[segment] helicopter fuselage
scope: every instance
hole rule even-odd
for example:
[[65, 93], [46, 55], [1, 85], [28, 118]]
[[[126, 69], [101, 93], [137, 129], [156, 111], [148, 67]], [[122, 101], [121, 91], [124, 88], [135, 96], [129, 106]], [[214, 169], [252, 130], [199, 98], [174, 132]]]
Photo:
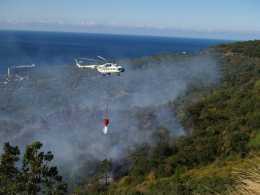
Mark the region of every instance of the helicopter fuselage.
[[105, 63], [107, 64], [100, 65], [96, 67], [96, 70], [102, 74], [111, 74], [115, 73], [120, 74], [118, 73], [124, 72], [124, 68], [121, 66], [116, 65], [118, 64], [109, 63]]
[[104, 75], [117, 74], [119, 74], [125, 71], [125, 69], [121, 66], [118, 65], [114, 63], [107, 63], [99, 65], [80, 65], [80, 64], [76, 62], [76, 65], [80, 68], [88, 68], [97, 70], [99, 72]]

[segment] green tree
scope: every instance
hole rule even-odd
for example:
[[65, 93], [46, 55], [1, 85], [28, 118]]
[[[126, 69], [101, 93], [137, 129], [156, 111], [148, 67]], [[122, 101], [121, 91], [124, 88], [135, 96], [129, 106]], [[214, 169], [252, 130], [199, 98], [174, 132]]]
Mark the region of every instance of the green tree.
[[56, 166], [50, 166], [50, 162], [51, 162], [53, 158], [53, 154], [50, 151], [46, 153], [40, 151], [42, 144], [39, 142], [35, 142], [30, 145], [27, 146], [24, 156], [23, 163], [23, 174], [27, 181], [25, 185], [27, 191], [31, 194], [35, 194], [38, 192], [42, 192], [46, 194], [62, 194], [66, 191], [67, 187], [65, 183], [62, 182], [62, 177], [58, 175], [58, 171]]
[[19, 156], [20, 152], [17, 146], [14, 147], [7, 143], [4, 146], [4, 152], [1, 157], [0, 172], [0, 194], [29, 194], [34, 195], [38, 193], [45, 194], [53, 195], [64, 194], [67, 190], [67, 185], [62, 181], [62, 177], [58, 173], [57, 167], [49, 165], [53, 159], [53, 155], [50, 151], [46, 153], [40, 151], [42, 144], [39, 142], [35, 142], [27, 146], [24, 154], [23, 159], [22, 167], [17, 167], [16, 165], [19, 161]]
[[13, 147], [8, 143], [4, 143], [4, 149], [3, 153], [1, 157], [0, 166], [0, 194], [16, 194], [21, 190], [21, 186], [19, 180], [19, 176], [21, 176], [20, 172], [16, 166], [16, 164], [19, 160], [19, 156], [20, 152], [18, 147], [17, 146]]
[[151, 166], [149, 158], [150, 148], [148, 145], [143, 145], [141, 146], [140, 146], [133, 152], [128, 157], [131, 162], [130, 168], [129, 169], [130, 175], [135, 178], [135, 182], [136, 181], [142, 180], [145, 176], [145, 175], [151, 171]]
[[104, 182], [107, 186], [109, 183], [109, 173], [110, 173], [112, 168], [112, 164], [111, 160], [106, 159], [102, 161], [101, 162], [99, 168], [99, 172], [102, 178], [103, 176], [104, 180]]

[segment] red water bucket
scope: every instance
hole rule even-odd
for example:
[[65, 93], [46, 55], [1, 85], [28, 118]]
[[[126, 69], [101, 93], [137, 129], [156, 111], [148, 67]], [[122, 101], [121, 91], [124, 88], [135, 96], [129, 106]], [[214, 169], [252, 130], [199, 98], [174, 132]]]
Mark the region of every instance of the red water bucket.
[[104, 119], [103, 120], [104, 126], [108, 126], [109, 124], [109, 120], [110, 119], [106, 118]]

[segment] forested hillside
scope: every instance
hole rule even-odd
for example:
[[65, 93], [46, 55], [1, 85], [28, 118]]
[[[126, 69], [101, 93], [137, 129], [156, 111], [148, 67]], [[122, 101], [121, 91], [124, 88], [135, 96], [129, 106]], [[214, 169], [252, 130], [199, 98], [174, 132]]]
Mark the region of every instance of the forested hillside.
[[[198, 86], [198, 82], [190, 87], [186, 92], [176, 99], [160, 106], [167, 107], [170, 111], [175, 112], [176, 117], [182, 126], [185, 132], [182, 136], [173, 135], [171, 129], [161, 127], [151, 124], [154, 109], [132, 109], [130, 113], [134, 110], [142, 125], [137, 126], [142, 130], [151, 132], [151, 144], [145, 143], [130, 149], [123, 157], [116, 161], [105, 159], [101, 162], [93, 161], [93, 168], [86, 163], [86, 167], [91, 170], [91, 174], [86, 174], [82, 171], [80, 181], [74, 189], [75, 183], [71, 182], [65, 175], [64, 179], [59, 175], [57, 167], [53, 166], [52, 160], [54, 156], [51, 152], [43, 153], [40, 141], [27, 146], [24, 152], [17, 147], [6, 143], [3, 148], [3, 153], [0, 160], [0, 194], [40, 194], [65, 194], [68, 190], [80, 195], [107, 194], [174, 194], [178, 195], [201, 194], [255, 194], [259, 193], [260, 171], [260, 47], [260, 41], [249, 41], [222, 45], [206, 50], [204, 55], [210, 54], [217, 58], [221, 75], [220, 81], [207, 86]], [[133, 61], [133, 65], [146, 65], [147, 60], [161, 61], [160, 55]], [[189, 54], [182, 56], [173, 56], [174, 61], [178, 58], [190, 58]], [[170, 58], [174, 55], [166, 54], [163, 58]], [[152, 126], [156, 126], [157, 129], [148, 129]]]
[[[260, 138], [260, 41], [249, 41], [223, 45], [210, 49], [210, 52], [214, 52], [218, 57], [222, 76], [220, 84], [212, 89], [195, 89], [184, 97], [181, 97], [176, 101], [169, 104], [176, 112], [178, 118], [186, 129], [187, 134], [179, 138], [171, 138], [167, 129], [160, 129], [155, 133], [156, 143], [154, 146], [141, 145], [136, 151], [131, 153], [125, 161], [127, 165], [116, 166], [117, 177], [111, 182], [101, 183], [99, 177], [94, 177], [90, 183], [79, 186], [76, 190], [77, 194], [92, 194], [96, 193], [125, 194], [216, 194], [227, 194], [234, 193], [240, 190], [247, 190], [250, 188], [257, 190], [259, 186], [250, 187], [251, 184], [259, 180], [260, 173], [258, 164], [259, 160]], [[106, 166], [105, 172], [110, 173], [112, 166]], [[251, 181], [248, 185], [246, 181]]]

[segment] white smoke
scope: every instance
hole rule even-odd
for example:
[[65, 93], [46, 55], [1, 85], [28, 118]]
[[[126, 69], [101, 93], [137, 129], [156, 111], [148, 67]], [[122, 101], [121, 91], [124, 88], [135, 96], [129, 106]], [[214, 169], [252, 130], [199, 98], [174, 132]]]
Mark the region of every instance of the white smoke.
[[[58, 164], [72, 170], [76, 170], [84, 164], [86, 160], [102, 160], [106, 158], [117, 160], [123, 158], [126, 152], [143, 143], [152, 144], [152, 132], [159, 127], [164, 127], [170, 130], [171, 134], [177, 136], [184, 133], [183, 129], [174, 116], [174, 111], [166, 104], [186, 92], [189, 86], [197, 84], [207, 86], [216, 83], [219, 77], [217, 65], [215, 59], [209, 55], [199, 55], [197, 56], [169, 57], [144, 59], [139, 62], [125, 61], [119, 62], [127, 69], [121, 76], [104, 77], [91, 70], [79, 70], [74, 65], [66, 66], [51, 66], [40, 67], [30, 74], [30, 80], [0, 85], [0, 145], [8, 141], [14, 144], [18, 144], [21, 148], [35, 140], [43, 142], [45, 149], [53, 151]], [[102, 133], [102, 123], [107, 103], [109, 107], [109, 118], [111, 122], [109, 130], [105, 127]]]

